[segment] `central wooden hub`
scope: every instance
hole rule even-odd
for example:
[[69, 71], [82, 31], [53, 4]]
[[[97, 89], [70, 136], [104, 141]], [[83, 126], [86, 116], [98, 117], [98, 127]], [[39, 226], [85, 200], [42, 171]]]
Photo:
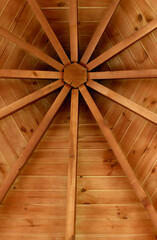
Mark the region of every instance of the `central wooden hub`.
[[84, 83], [87, 82], [87, 69], [82, 66], [81, 65], [77, 63], [74, 63], [64, 68], [64, 82], [68, 83], [70, 85], [75, 88], [77, 88]]

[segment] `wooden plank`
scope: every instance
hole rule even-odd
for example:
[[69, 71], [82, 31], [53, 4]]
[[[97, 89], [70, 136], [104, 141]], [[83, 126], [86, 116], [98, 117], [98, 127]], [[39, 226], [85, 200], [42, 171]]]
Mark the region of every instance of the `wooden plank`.
[[55, 34], [48, 22], [46, 18], [40, 8], [36, 0], [27, 0], [31, 7], [35, 15], [43, 28], [43, 29], [48, 37], [52, 45], [56, 51], [62, 61], [64, 65], [70, 64], [70, 61], [67, 56], [63, 48]]
[[19, 173], [21, 169], [29, 158], [39, 142], [44, 134], [51, 123], [57, 112], [60, 107], [65, 99], [71, 88], [67, 85], [66, 84], [59, 94], [44, 118], [40, 124], [40, 125], [34, 134], [29, 141], [27, 145], [23, 151], [21, 155], [17, 160], [15, 164], [11, 170], [9, 174], [5, 180], [0, 190], [0, 200], [1, 202], [7, 192]]
[[27, 189], [27, 191], [17, 191], [19, 190], [9, 191], [9, 192], [6, 196], [3, 202], [3, 204], [12, 205], [12, 204], [14, 205], [18, 203], [19, 205], [24, 204], [28, 204], [26, 205], [32, 204], [30, 205], [37, 204], [42, 204], [61, 205], [65, 205], [66, 203], [66, 191], [60, 191], [56, 190], [52, 191], [53, 190], [47, 191], [31, 191]]
[[157, 166], [157, 161], [149, 173], [143, 185], [144, 189], [146, 190], [150, 197], [152, 196], [156, 189], [157, 185], [156, 182], [157, 184], [157, 176], [156, 172]]
[[76, 192], [76, 185], [77, 171], [77, 167], [78, 143], [77, 145], [78, 139], [78, 118], [79, 98], [79, 93], [78, 89], [72, 89], [71, 101], [70, 120], [70, 132], [69, 151], [68, 171], [67, 196], [67, 207], [66, 222], [66, 226], [65, 239], [68, 240], [74, 239], [75, 233], [75, 212]]
[[51, 162], [49, 163], [57, 162], [55, 163], [61, 162], [63, 163], [68, 161], [68, 150], [66, 149], [62, 149], [62, 151], [58, 151], [58, 149], [36, 149], [33, 153], [31, 157], [29, 162], [33, 163], [38, 162], [38, 163], [42, 162], [46, 163]]
[[[107, 240], [155, 240], [155, 234], [134, 234], [135, 235], [127, 234], [88, 234], [76, 234], [76, 240], [103, 240], [107, 238]], [[58, 236], [44, 234], [40, 235], [32, 235], [28, 234], [28, 235], [15, 234], [10, 234], [0, 233], [0, 238], [1, 236], [2, 240], [40, 240], [56, 240], [56, 236], [57, 238], [57, 240], [64, 240], [65, 238], [64, 236], [56, 235]]]
[[110, 99], [123, 106], [135, 113], [142, 117], [143, 117], [148, 120], [156, 124], [157, 124], [157, 114], [148, 110], [145, 108], [124, 97], [111, 90], [100, 84], [92, 80], [90, 80], [85, 84], [88, 86]]
[[24, 176], [20, 175], [17, 180], [14, 184], [12, 188], [12, 189], [21, 190], [36, 190], [40, 191], [42, 190], [46, 191], [59, 190], [66, 190], [67, 184], [67, 177], [65, 176], [28, 176]]
[[24, 168], [21, 173], [21, 175], [27, 175], [40, 176], [38, 175], [45, 176], [67, 176], [67, 172], [68, 168], [67, 163], [28, 163]]
[[70, 33], [70, 49], [71, 61], [74, 62], [78, 62], [78, 0], [70, 0], [69, 7], [69, 17]]
[[43, 52], [34, 46], [28, 43], [21, 39], [17, 36], [15, 34], [11, 33], [7, 30], [1, 27], [0, 28], [0, 35], [1, 35], [5, 38], [22, 48], [26, 51], [40, 59], [44, 62], [48, 64], [54, 68], [60, 71], [64, 70], [63, 69], [63, 65]]
[[0, 78], [9, 78], [26, 79], [43, 79], [41, 80], [48, 79], [60, 79], [62, 78], [62, 74], [61, 72], [49, 71], [43, 71], [27, 70], [22, 70], [6, 69], [0, 69]]
[[[59, 235], [55, 236], [57, 235], [54, 236], [54, 234], [50, 235], [44, 234], [46, 235], [41, 234], [43, 235], [39, 235], [35, 234], [31, 235], [30, 234], [26, 235], [22, 234], [22, 237], [21, 234], [12, 234], [0, 233], [0, 237], [4, 240], [19, 240], [17, 239], [26, 240], [56, 240], [56, 236], [57, 238], [57, 240], [64, 240], [64, 236], [63, 235]], [[147, 240], [151, 240], [153, 239], [149, 239]], [[130, 239], [133, 240], [135, 239]], [[130, 240], [129, 238], [128, 240]], [[139, 240], [141, 240], [140, 238]], [[145, 240], [144, 238], [143, 240]]]
[[42, 234], [64, 234], [65, 230], [65, 220], [60, 219], [58, 220], [53, 220], [39, 219], [41, 220], [35, 219], [17, 219], [19, 220], [15, 219], [14, 221], [11, 219], [2, 219], [4, 220], [0, 220], [0, 232], [3, 233], [8, 233], [6, 232], [13, 233], [20, 233], [21, 235], [22, 231], [23, 231], [28, 234], [37, 234], [35, 233]]
[[[155, 234], [148, 234], [144, 235], [140, 234], [133, 234], [135, 235], [129, 234], [110, 234], [112, 235], [104, 234], [96, 234], [98, 235], [92, 234], [93, 235], [89, 234], [90, 235], [86, 234], [80, 235], [82, 234], [77, 234], [76, 236], [76, 240], [103, 240], [107, 238], [107, 240], [154, 240], [155, 236]], [[3, 239], [6, 240], [11, 240], [9, 239]]]
[[89, 72], [88, 75], [88, 79], [100, 79], [98, 80], [105, 79], [134, 79], [153, 78], [157, 78], [157, 70], [155, 69], [145, 69], [143, 70], [134, 70], [114, 71], [96, 72]]
[[65, 206], [57, 205], [44, 205], [44, 207], [41, 203], [41, 205], [24, 205], [26, 204], [20, 205], [17, 203], [18, 204], [5, 205], [1, 205], [0, 208], [0, 219], [13, 219], [11, 220], [18, 219], [27, 219], [25, 218], [32, 219], [65, 219], [66, 212], [66, 208]]
[[145, 193], [138, 180], [132, 169], [127, 161], [127, 160], [120, 147], [116, 141], [112, 133], [108, 127], [106, 127], [104, 120], [95, 103], [84, 85], [83, 85], [78, 89], [80, 90], [82, 95], [91, 111], [104, 135], [112, 149], [124, 172], [127, 176], [131, 185], [135, 192], [138, 198], [145, 208], [151, 219], [155, 227], [157, 228], [157, 214], [152, 204], [149, 199]]
[[78, 165], [78, 170], [77, 175], [82, 176], [122, 176], [124, 175], [123, 171], [118, 163], [114, 160], [112, 162], [112, 160], [108, 162], [79, 162]]
[[78, 190], [82, 191], [97, 190], [131, 190], [132, 188], [126, 176], [89, 176], [80, 176], [79, 178], [78, 176], [77, 182]]
[[[156, 142], [157, 144], [157, 131], [149, 145], [148, 146], [148, 147], [138, 163], [138, 165], [136, 167], [135, 171], [137, 176], [141, 183], [143, 183], [143, 182], [148, 175], [151, 170], [157, 159]], [[156, 173], [155, 174], [156, 176]], [[153, 182], [152, 183], [153, 185]]]
[[152, 21], [145, 26], [143, 27], [138, 31], [134, 33], [127, 38], [123, 40], [119, 43], [114, 46], [110, 49], [105, 52], [92, 61], [87, 64], [86, 66], [88, 70], [89, 71], [93, 69], [104, 62], [105, 62], [109, 59], [117, 54], [131, 45], [143, 37], [151, 32], [155, 29], [157, 28], [157, 19], [156, 19]]
[[112, 0], [110, 5], [106, 13], [106, 10], [100, 22], [89, 43], [80, 61], [83, 65], [86, 65], [95, 49], [101, 37], [107, 26], [115, 11], [120, 1], [121, 0]]
[[[136, 204], [124, 205], [105, 205], [101, 204], [99, 205], [95, 204], [85, 205], [81, 204], [83, 205], [77, 205], [77, 209], [76, 211], [78, 220], [79, 219], [96, 219], [94, 220], [101, 219], [116, 220], [127, 219], [148, 219], [148, 217], [143, 207], [139, 204], [135, 205]], [[5, 212], [3, 211], [4, 212], [3, 214], [5, 215]], [[6, 212], [8, 212], [7, 209]], [[12, 208], [11, 209], [13, 212]]]
[[13, 103], [1, 109], [0, 110], [0, 119], [4, 118], [13, 113], [34, 102], [46, 96], [64, 85], [64, 82], [61, 80], [59, 80], [55, 82], [48, 85], [43, 88], [36, 91], [21, 99], [20, 99]]
[[[78, 191], [77, 200], [77, 204], [84, 204], [86, 207], [86, 205], [95, 204], [138, 204], [139, 202], [133, 190], [126, 190], [128, 191], [120, 190], [99, 190], [81, 191], [82, 190]], [[11, 202], [11, 199], [10, 200]]]
[[89, 220], [85, 219], [87, 220], [77, 220], [76, 227], [76, 233], [79, 234], [156, 234], [156, 230], [149, 219], [139, 220], [131, 220], [127, 219], [119, 220], [109, 220], [111, 221], [105, 220], [94, 220], [96, 219]]

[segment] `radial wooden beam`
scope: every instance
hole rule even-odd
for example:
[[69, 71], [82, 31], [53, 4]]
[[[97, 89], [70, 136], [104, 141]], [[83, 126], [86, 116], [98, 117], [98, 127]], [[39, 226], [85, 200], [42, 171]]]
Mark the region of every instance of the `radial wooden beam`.
[[26, 79], [44, 79], [42, 80], [47, 79], [45, 80], [50, 79], [61, 79], [62, 77], [62, 72], [52, 71], [42, 71], [26, 70], [21, 70], [5, 69], [0, 69], [0, 78], [9, 78]]
[[88, 75], [88, 79], [100, 79], [98, 80], [105, 79], [127, 79], [150, 78], [157, 78], [157, 69], [149, 69], [147, 70], [136, 70], [118, 71], [114, 71], [96, 72], [89, 72]]
[[74, 62], [78, 62], [78, 0], [70, 0], [69, 16], [70, 32], [70, 49], [71, 61]]
[[34, 92], [28, 95], [23, 98], [16, 101], [1, 109], [0, 110], [0, 119], [2, 119], [15, 112], [40, 99], [46, 96], [64, 85], [64, 82], [61, 80], [59, 80]]
[[103, 118], [95, 103], [86, 88], [85, 85], [83, 85], [79, 87], [79, 89], [83, 97], [92, 113], [100, 128], [103, 134], [108, 142], [114, 153], [128, 179], [134, 190], [140, 202], [142, 203], [156, 228], [157, 230], [157, 214], [152, 204], [149, 199], [145, 193], [138, 180], [121, 149], [113, 135], [109, 128], [106, 126]]
[[96, 30], [83, 55], [80, 62], [81, 63], [84, 65], [86, 65], [91, 56], [99, 41], [108, 24], [116, 9], [120, 1], [121, 0], [112, 0], [112, 1], [109, 7], [107, 13], [106, 10]]
[[71, 101], [70, 124], [70, 133], [69, 152], [68, 171], [68, 179], [67, 198], [67, 205], [66, 224], [66, 231], [65, 240], [70, 240], [74, 239], [75, 235], [75, 218], [76, 198], [76, 189], [77, 169], [77, 165], [78, 139], [78, 116], [79, 98], [79, 94], [78, 89], [74, 89], [72, 90]]
[[42, 121], [37, 129], [34, 134], [29, 141], [27, 145], [23, 151], [21, 155], [17, 160], [15, 164], [5, 179], [0, 189], [0, 202], [2, 201], [6, 194], [16, 178], [27, 161], [33, 152], [37, 145], [48, 128], [49, 127], [57, 112], [60, 107], [65, 99], [71, 88], [69, 85], [65, 85], [57, 97], [49, 110]]
[[157, 114], [148, 110], [145, 108], [124, 97], [117, 93], [102, 85], [92, 80], [90, 80], [85, 84], [101, 94], [119, 104], [144, 118], [156, 124], [157, 124]]
[[40, 8], [36, 0], [27, 0], [31, 7], [36, 17], [40, 23], [42, 27], [49, 39], [52, 45], [56, 51], [64, 65], [66, 65], [70, 64], [70, 61], [65, 52], [63, 48], [55, 34], [47, 20]]
[[39, 49], [32, 45], [26, 42], [18, 37], [14, 34], [9, 32], [9, 31], [1, 27], [0, 28], [0, 35], [17, 45], [25, 50], [30, 53], [30, 54], [35, 56], [40, 59], [44, 62], [56, 69], [60, 71], [64, 70], [63, 69], [63, 65], [43, 52], [39, 50]]
[[92, 61], [87, 64], [86, 66], [89, 71], [93, 69], [99, 65], [106, 61], [117, 54], [131, 45], [146, 35], [151, 32], [155, 29], [157, 28], [157, 19], [156, 19], [152, 21], [145, 26], [143, 27], [138, 31], [134, 33], [127, 38], [123, 40], [119, 43], [114, 46], [96, 58]]

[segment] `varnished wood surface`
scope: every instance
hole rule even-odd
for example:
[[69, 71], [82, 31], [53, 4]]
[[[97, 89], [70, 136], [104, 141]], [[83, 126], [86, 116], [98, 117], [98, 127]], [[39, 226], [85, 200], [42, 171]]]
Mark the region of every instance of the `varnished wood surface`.
[[4, 118], [13, 113], [28, 105], [32, 104], [33, 102], [37, 101], [51, 93], [57, 89], [63, 86], [64, 86], [64, 84], [62, 80], [59, 80], [37, 91], [32, 93], [27, 96], [23, 97], [25, 98], [20, 99], [17, 101], [1, 109], [0, 110], [0, 119]]
[[58, 54], [64, 65], [66, 65], [70, 63], [70, 61], [67, 56], [63, 48], [51, 27], [49, 23], [46, 19], [36, 0], [27, 0], [31, 7], [34, 13], [44, 30], [49, 39], [52, 44], [52, 45]]
[[91, 56], [97, 45], [103, 33], [114, 13], [120, 1], [121, 0], [115, 0], [117, 1], [112, 1], [110, 7], [109, 5], [109, 9], [108, 9], [106, 14], [106, 11], [100, 22], [89, 43], [80, 61], [82, 64], [86, 65]]
[[135, 174], [127, 161], [127, 160], [125, 156], [117, 142], [114, 136], [108, 127], [106, 127], [104, 120], [96, 105], [93, 100], [85, 86], [86, 85], [82, 85], [79, 89], [83, 97], [91, 111], [100, 128], [102, 132], [112, 149], [116, 157], [127, 177], [139, 200], [145, 208], [150, 217], [155, 228], [157, 227], [157, 214], [150, 200], [147, 195], [146, 195], [137, 178]]
[[[145, 226], [143, 220], [150, 220], [144, 217], [146, 213], [138, 210], [139, 202], [131, 189], [103, 190], [92, 189], [88, 190], [88, 183], [91, 188], [94, 180], [101, 181], [106, 176], [105, 182], [111, 187], [115, 177], [120, 180], [120, 187], [128, 186], [126, 182], [122, 183], [125, 177], [113, 154], [87, 109], [80, 98], [80, 118], [78, 163], [78, 173], [80, 180], [77, 203], [84, 206], [79, 206], [87, 215], [82, 215], [83, 220], [91, 220], [92, 216], [96, 220], [103, 220], [103, 214], [98, 210], [108, 207], [111, 211], [111, 215], [105, 215], [108, 219], [122, 221], [128, 220], [130, 228], [135, 224], [136, 228], [130, 231], [140, 231], [141, 226]], [[4, 211], [8, 208], [14, 219], [18, 219], [26, 210], [28, 214], [25, 219], [30, 219], [29, 210], [34, 209], [36, 218], [39, 218], [37, 212], [43, 210], [40, 216], [43, 220], [47, 213], [47, 204], [55, 221], [55, 208], [51, 204], [55, 205], [59, 212], [59, 208], [55, 204], [61, 204], [62, 216], [65, 222], [64, 210], [66, 205], [66, 175], [68, 151], [69, 109], [66, 103], [54, 120], [55, 124], [51, 126], [50, 131], [40, 144], [29, 163], [23, 171], [23, 177], [18, 180], [17, 188], [12, 188], [5, 201], [6, 205]], [[112, 130], [135, 172], [140, 182], [147, 192], [157, 210], [156, 199], [156, 177], [155, 173], [156, 165], [156, 126], [135, 115], [122, 107], [105, 99], [97, 94], [94, 94], [94, 98], [103, 115], [106, 122]], [[1, 185], [14, 164], [57, 95], [57, 92], [52, 95], [24, 109], [1, 121], [0, 142], [1, 147], [0, 160], [0, 183]], [[126, 1], [121, 0], [105, 32], [100, 40], [91, 60], [129, 36], [156, 18], [156, 0], [130, 0]], [[55, 59], [56, 54], [36, 18], [33, 14], [28, 4], [24, 1], [11, 0], [7, 1], [1, 0], [0, 5], [0, 21], [2, 26]], [[106, 62], [98, 69], [102, 72], [111, 70], [116, 72], [106, 76], [115, 78], [115, 74], [119, 77], [136, 77], [137, 72], [129, 73], [124, 71], [122, 76], [120, 70], [155, 69], [157, 64], [156, 55], [157, 48], [156, 43], [157, 33], [156, 30]], [[146, 72], [142, 71], [144, 79], [124, 82], [119, 80], [115, 82], [101, 81], [104, 85], [145, 107], [151, 111], [156, 112], [156, 80], [150, 79]], [[81, 57], [102, 17], [109, 7], [110, 0], [88, 1], [80, 0], [78, 9], [80, 57]], [[59, 40], [66, 49], [66, 53], [70, 55], [68, 50], [70, 46], [69, 35], [69, 1], [60, 2], [39, 0], [38, 2]], [[10, 42], [0, 37], [0, 68], [20, 69], [51, 70], [48, 65], [30, 55]], [[4, 107], [50, 83], [49, 81], [26, 80], [24, 77], [23, 80], [1, 79], [0, 86], [0, 108]], [[125, 239], [151, 240], [156, 238], [155, 234], [137, 233], [107, 234], [76, 234], [76, 239]], [[25, 233], [24, 224], [20, 229], [21, 233], [0, 233], [1, 240], [12, 239], [37, 239], [52, 240], [57, 239], [64, 240], [64, 233], [51, 234], [43, 233]], [[111, 203], [119, 207], [121, 211], [117, 210], [113, 215]], [[19, 212], [13, 211], [14, 206], [16, 210], [17, 203], [22, 204]], [[31, 190], [31, 184], [29, 184], [29, 176], [33, 182], [35, 190]], [[44, 181], [46, 189], [41, 183], [41, 190], [39, 185], [40, 177]], [[133, 216], [130, 209], [137, 209]], [[50, 174], [58, 175], [50, 179]], [[4, 228], [8, 231], [6, 220]], [[151, 76], [155, 74], [155, 70], [151, 71]], [[19, 187], [27, 187], [24, 191]], [[27, 211], [25, 205], [30, 204]], [[42, 221], [46, 228], [47, 222]], [[86, 188], [81, 189], [82, 183]], [[45, 175], [41, 172], [43, 167]], [[38, 204], [38, 209], [33, 207]], [[59, 190], [54, 187], [59, 186]]]
[[70, 48], [71, 62], [78, 62], [78, 53], [79, 49], [78, 40], [78, 0], [70, 0], [69, 3], [69, 19], [70, 35]]
[[0, 201], [2, 201], [2, 200], [6, 194], [16, 177], [19, 173], [22, 168], [29, 158], [37, 145], [45, 133], [52, 121], [67, 95], [70, 90], [70, 86], [66, 85], [65, 85], [56, 99], [54, 103], [49, 110], [34, 134], [28, 143], [26, 147], [23, 151], [18, 159], [14, 165], [11, 169], [2, 186], [1, 189]]
[[88, 86], [105, 96], [119, 104], [127, 108], [135, 113], [139, 115], [156, 124], [157, 124], [157, 117], [156, 113], [151, 112], [137, 104], [127, 99], [113, 91], [97, 83], [92, 80], [90, 80], [87, 82], [87, 86]]
[[67, 198], [66, 219], [66, 224], [65, 239], [68, 240], [75, 238], [75, 229], [76, 209], [76, 199], [77, 169], [78, 149], [78, 123], [79, 115], [78, 117], [79, 111], [79, 93], [78, 89], [72, 89], [71, 94], [71, 98], [70, 119], [70, 124], [69, 145], [69, 153], [68, 168], [68, 172], [67, 193]]
[[5, 29], [1, 27], [0, 28], [0, 32], [1, 36], [16, 44], [22, 48], [35, 56], [48, 64], [53, 67], [60, 71], [63, 69], [63, 65], [62, 64], [58, 62], [54, 59], [42, 52], [41, 51], [30, 44], [17, 37], [17, 36], [11, 33]]

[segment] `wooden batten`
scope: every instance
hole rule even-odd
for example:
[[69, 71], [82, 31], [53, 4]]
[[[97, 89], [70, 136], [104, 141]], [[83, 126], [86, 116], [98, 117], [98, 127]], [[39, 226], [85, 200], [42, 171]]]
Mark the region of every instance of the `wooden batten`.
[[79, 94], [78, 89], [73, 89], [71, 95], [71, 108], [70, 113], [71, 117], [70, 122], [70, 134], [69, 151], [68, 172], [68, 176], [67, 197], [67, 203], [66, 226], [65, 240], [70, 240], [75, 238], [75, 232], [76, 206], [76, 190], [77, 172], [77, 168], [78, 148], [78, 109], [79, 105], [78, 104], [79, 98]]
[[71, 62], [78, 62], [78, 0], [70, 0], [69, 15], [70, 34], [70, 48], [71, 58]]

